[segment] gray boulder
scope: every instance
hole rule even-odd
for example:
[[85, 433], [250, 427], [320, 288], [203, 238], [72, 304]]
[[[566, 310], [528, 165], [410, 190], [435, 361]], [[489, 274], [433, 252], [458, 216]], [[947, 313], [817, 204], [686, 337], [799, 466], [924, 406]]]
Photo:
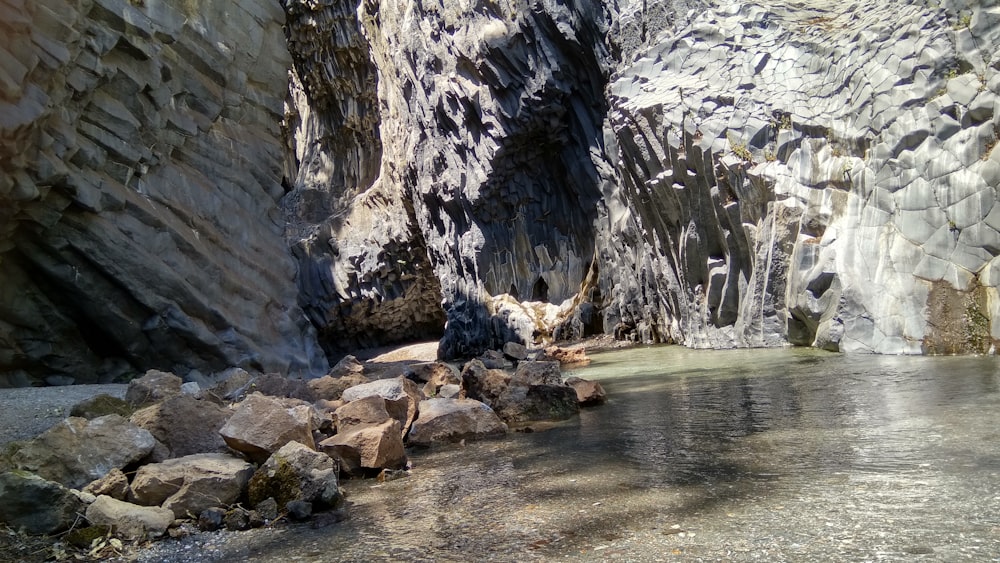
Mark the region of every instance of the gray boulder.
[[542, 421], [551, 421], [568, 419], [579, 412], [579, 406], [576, 392], [573, 388], [563, 385], [517, 385], [511, 384], [495, 402], [492, 407], [499, 417], [508, 423], [520, 423]]
[[67, 488], [55, 482], [46, 480], [29, 472], [21, 471], [0, 472], [0, 521], [15, 529], [22, 528], [30, 534], [41, 534], [50, 535], [64, 530], [73, 525], [84, 506], [83, 502]]
[[102, 477], [115, 468], [122, 468], [147, 456], [153, 449], [156, 441], [149, 432], [136, 426], [119, 415], [111, 414], [91, 420], [75, 417], [68, 418], [32, 440], [14, 444], [8, 454], [8, 463], [15, 468], [28, 471], [71, 488], [80, 488], [94, 480]]
[[211, 507], [226, 506], [237, 501], [245, 489], [254, 471], [253, 465], [225, 454], [209, 453], [191, 455], [140, 467], [132, 482], [133, 498], [137, 504], [149, 506], [160, 506], [171, 511], [175, 517], [180, 518], [199, 515], [203, 510]]
[[506, 342], [503, 346], [503, 354], [508, 358], [515, 361], [520, 361], [525, 360], [528, 356], [527, 348], [521, 343], [510, 341], [512, 342]]
[[349, 373], [345, 375], [337, 377], [328, 375], [316, 379], [310, 380], [307, 384], [312, 391], [317, 400], [322, 400], [333, 401], [340, 400], [345, 390], [352, 387], [368, 383], [369, 379], [360, 373]]
[[171, 396], [181, 394], [182, 378], [173, 374], [156, 370], [148, 370], [143, 376], [130, 382], [125, 395], [125, 401], [134, 406], [148, 405], [165, 399]]
[[472, 399], [451, 399], [436, 398], [423, 401], [420, 406], [420, 415], [414, 423], [408, 436], [408, 442], [412, 445], [428, 446], [441, 443], [458, 442], [462, 440], [473, 440], [505, 434], [508, 428], [492, 409], [483, 403]]
[[287, 443], [297, 441], [314, 448], [315, 444], [312, 433], [318, 416], [311, 407], [293, 399], [281, 399], [253, 393], [240, 403], [233, 414], [219, 432], [229, 447], [244, 453], [253, 461], [261, 463]]
[[251, 505], [257, 506], [270, 497], [282, 507], [293, 501], [302, 501], [310, 503], [319, 509], [333, 507], [339, 503], [342, 498], [339, 488], [337, 465], [329, 455], [317, 452], [298, 442], [290, 442], [272, 455], [253, 475], [249, 483], [248, 494]]
[[111, 527], [115, 533], [127, 539], [138, 540], [144, 540], [162, 536], [174, 520], [174, 513], [170, 510], [158, 507], [141, 506], [117, 500], [108, 496], [100, 496], [86, 508], [86, 518], [93, 525], [103, 525]]
[[150, 432], [168, 450], [167, 457], [180, 457], [197, 453], [223, 452], [228, 448], [219, 431], [233, 413], [229, 410], [207, 400], [201, 400], [186, 394], [180, 394], [135, 412], [130, 419], [133, 424]]
[[511, 384], [515, 383], [531, 385], [562, 385], [563, 383], [559, 361], [533, 361], [531, 362], [520, 362], [515, 370]]

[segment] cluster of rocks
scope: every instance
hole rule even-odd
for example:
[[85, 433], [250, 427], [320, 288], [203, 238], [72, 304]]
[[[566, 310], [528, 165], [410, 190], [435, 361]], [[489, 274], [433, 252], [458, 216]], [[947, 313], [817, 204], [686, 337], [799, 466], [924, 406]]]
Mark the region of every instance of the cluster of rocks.
[[372, 371], [349, 355], [324, 377], [304, 381], [231, 369], [223, 381], [206, 390], [173, 374], [151, 370], [130, 384], [123, 400], [103, 394], [75, 406], [68, 418], [32, 440], [10, 444], [0, 458], [0, 521], [34, 534], [51, 534], [70, 529], [69, 540], [84, 545], [110, 531], [129, 540], [184, 535], [198, 529], [246, 529], [284, 518], [303, 521], [318, 511], [333, 522], [346, 516], [339, 480], [345, 477], [397, 478], [408, 468], [407, 446], [430, 446], [498, 436], [535, 422], [568, 419], [583, 405], [603, 403], [605, 394], [598, 383], [562, 376], [560, 362], [543, 358], [556, 355], [568, 361], [585, 360], [585, 354], [559, 350], [531, 354], [515, 345], [467, 363], [461, 370], [442, 362], [413, 363], [399, 376], [371, 380]]

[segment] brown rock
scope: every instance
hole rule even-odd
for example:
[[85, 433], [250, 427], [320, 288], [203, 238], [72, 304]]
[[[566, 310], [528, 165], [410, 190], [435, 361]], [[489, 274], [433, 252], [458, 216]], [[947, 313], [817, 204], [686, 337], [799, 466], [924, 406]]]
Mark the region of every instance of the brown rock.
[[130, 492], [129, 483], [125, 474], [120, 469], [114, 468], [107, 475], [88, 484], [82, 491], [97, 496], [105, 495], [123, 501], [127, 499]]
[[328, 400], [332, 401], [341, 399], [343, 393], [346, 389], [369, 382], [369, 379], [360, 373], [351, 373], [340, 377], [326, 376], [308, 381], [307, 384], [313, 393], [317, 400]]
[[291, 441], [297, 441], [311, 447], [315, 447], [312, 433], [317, 416], [312, 407], [293, 399], [281, 399], [254, 393], [238, 405], [234, 413], [219, 431], [228, 446], [247, 455], [255, 462], [262, 463], [273, 453]]
[[167, 458], [174, 458], [199, 453], [224, 452], [228, 449], [219, 431], [233, 413], [229, 410], [207, 400], [200, 400], [190, 395], [183, 394], [171, 397], [164, 401], [135, 412], [130, 419], [136, 426], [146, 429], [161, 443], [167, 448]]
[[334, 412], [335, 425], [338, 432], [346, 432], [355, 427], [381, 424], [393, 418], [386, 409], [386, 400], [379, 396], [375, 395], [346, 403]]
[[598, 382], [587, 380], [577, 377], [571, 377], [566, 380], [566, 384], [573, 388], [577, 392], [578, 403], [582, 406], [592, 406], [606, 403], [606, 393], [602, 386]]
[[386, 400], [386, 409], [391, 416], [401, 422], [401, 437], [405, 435], [416, 416], [418, 404], [424, 397], [413, 381], [401, 376], [391, 379], [379, 380], [349, 388], [344, 393], [342, 398], [348, 402], [371, 396], [379, 396]]
[[391, 419], [380, 424], [355, 427], [348, 432], [340, 433], [320, 443], [320, 449], [338, 461], [341, 470], [350, 475], [363, 475], [365, 469], [399, 468], [405, 464], [406, 460], [400, 424], [397, 420]]
[[232, 504], [241, 496], [254, 472], [253, 466], [249, 463], [225, 454], [209, 453], [186, 456], [140, 467], [132, 482], [133, 499], [140, 505], [159, 505], [170, 510], [178, 518], [196, 516], [208, 508]]
[[511, 376], [502, 370], [496, 369], [487, 369], [480, 360], [472, 360], [465, 365], [462, 372], [461, 381], [464, 397], [480, 401], [489, 406], [493, 404], [506, 389], [511, 380]]
[[173, 512], [165, 508], [141, 506], [117, 500], [107, 496], [100, 496], [87, 507], [86, 514], [87, 520], [93, 525], [103, 525], [110, 526], [115, 533], [127, 539], [142, 540], [162, 536], [173, 522], [175, 517]]
[[580, 366], [589, 364], [591, 360], [586, 354], [586, 350], [581, 348], [573, 349], [569, 349], [556, 346], [546, 347], [543, 354], [539, 359], [542, 360], [556, 361], [563, 365], [571, 365]]

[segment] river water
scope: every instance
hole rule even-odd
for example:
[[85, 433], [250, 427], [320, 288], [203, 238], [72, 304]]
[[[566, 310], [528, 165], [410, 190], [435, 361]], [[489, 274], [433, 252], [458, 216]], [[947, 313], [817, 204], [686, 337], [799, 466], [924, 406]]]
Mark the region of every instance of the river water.
[[650, 347], [593, 354], [593, 363], [575, 374], [601, 381], [610, 396], [607, 405], [583, 411], [578, 418], [545, 430], [459, 446], [413, 452], [411, 477], [388, 482], [351, 481], [344, 484], [350, 503], [350, 519], [339, 523], [288, 526], [237, 534], [202, 534], [180, 542], [164, 541], [143, 556], [144, 560], [306, 561], [1000, 561], [1000, 360], [993, 357], [899, 357], [840, 355], [804, 349], [693, 351], [678, 347]]

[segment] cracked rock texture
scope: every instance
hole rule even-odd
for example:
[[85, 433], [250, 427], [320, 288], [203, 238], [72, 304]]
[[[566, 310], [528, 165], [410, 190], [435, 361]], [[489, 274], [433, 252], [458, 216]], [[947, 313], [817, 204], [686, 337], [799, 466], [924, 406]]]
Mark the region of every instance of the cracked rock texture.
[[660, 0], [294, 0], [241, 2], [128, 0], [0, 0], [4, 15], [0, 62], [0, 384], [102, 381], [149, 368], [209, 372], [233, 365], [267, 371], [317, 373], [347, 350], [405, 340], [440, 337], [441, 357], [473, 356], [512, 340], [526, 344], [605, 333], [640, 342], [674, 342], [696, 347], [811, 345], [833, 350], [890, 353], [989, 352], [1000, 335], [1000, 208], [995, 203], [1000, 177], [1000, 2], [943, 2]]
[[202, 1], [120, 0], [3, 0], [0, 4], [0, 352], [0, 385], [107, 381], [155, 367], [184, 375], [190, 370], [213, 371], [233, 365], [283, 372], [326, 371], [326, 361], [297, 302], [294, 265], [283, 238], [283, 218], [276, 201], [283, 196], [280, 127], [290, 59], [282, 32], [283, 13], [279, 5], [265, 0], [231, 3]]

